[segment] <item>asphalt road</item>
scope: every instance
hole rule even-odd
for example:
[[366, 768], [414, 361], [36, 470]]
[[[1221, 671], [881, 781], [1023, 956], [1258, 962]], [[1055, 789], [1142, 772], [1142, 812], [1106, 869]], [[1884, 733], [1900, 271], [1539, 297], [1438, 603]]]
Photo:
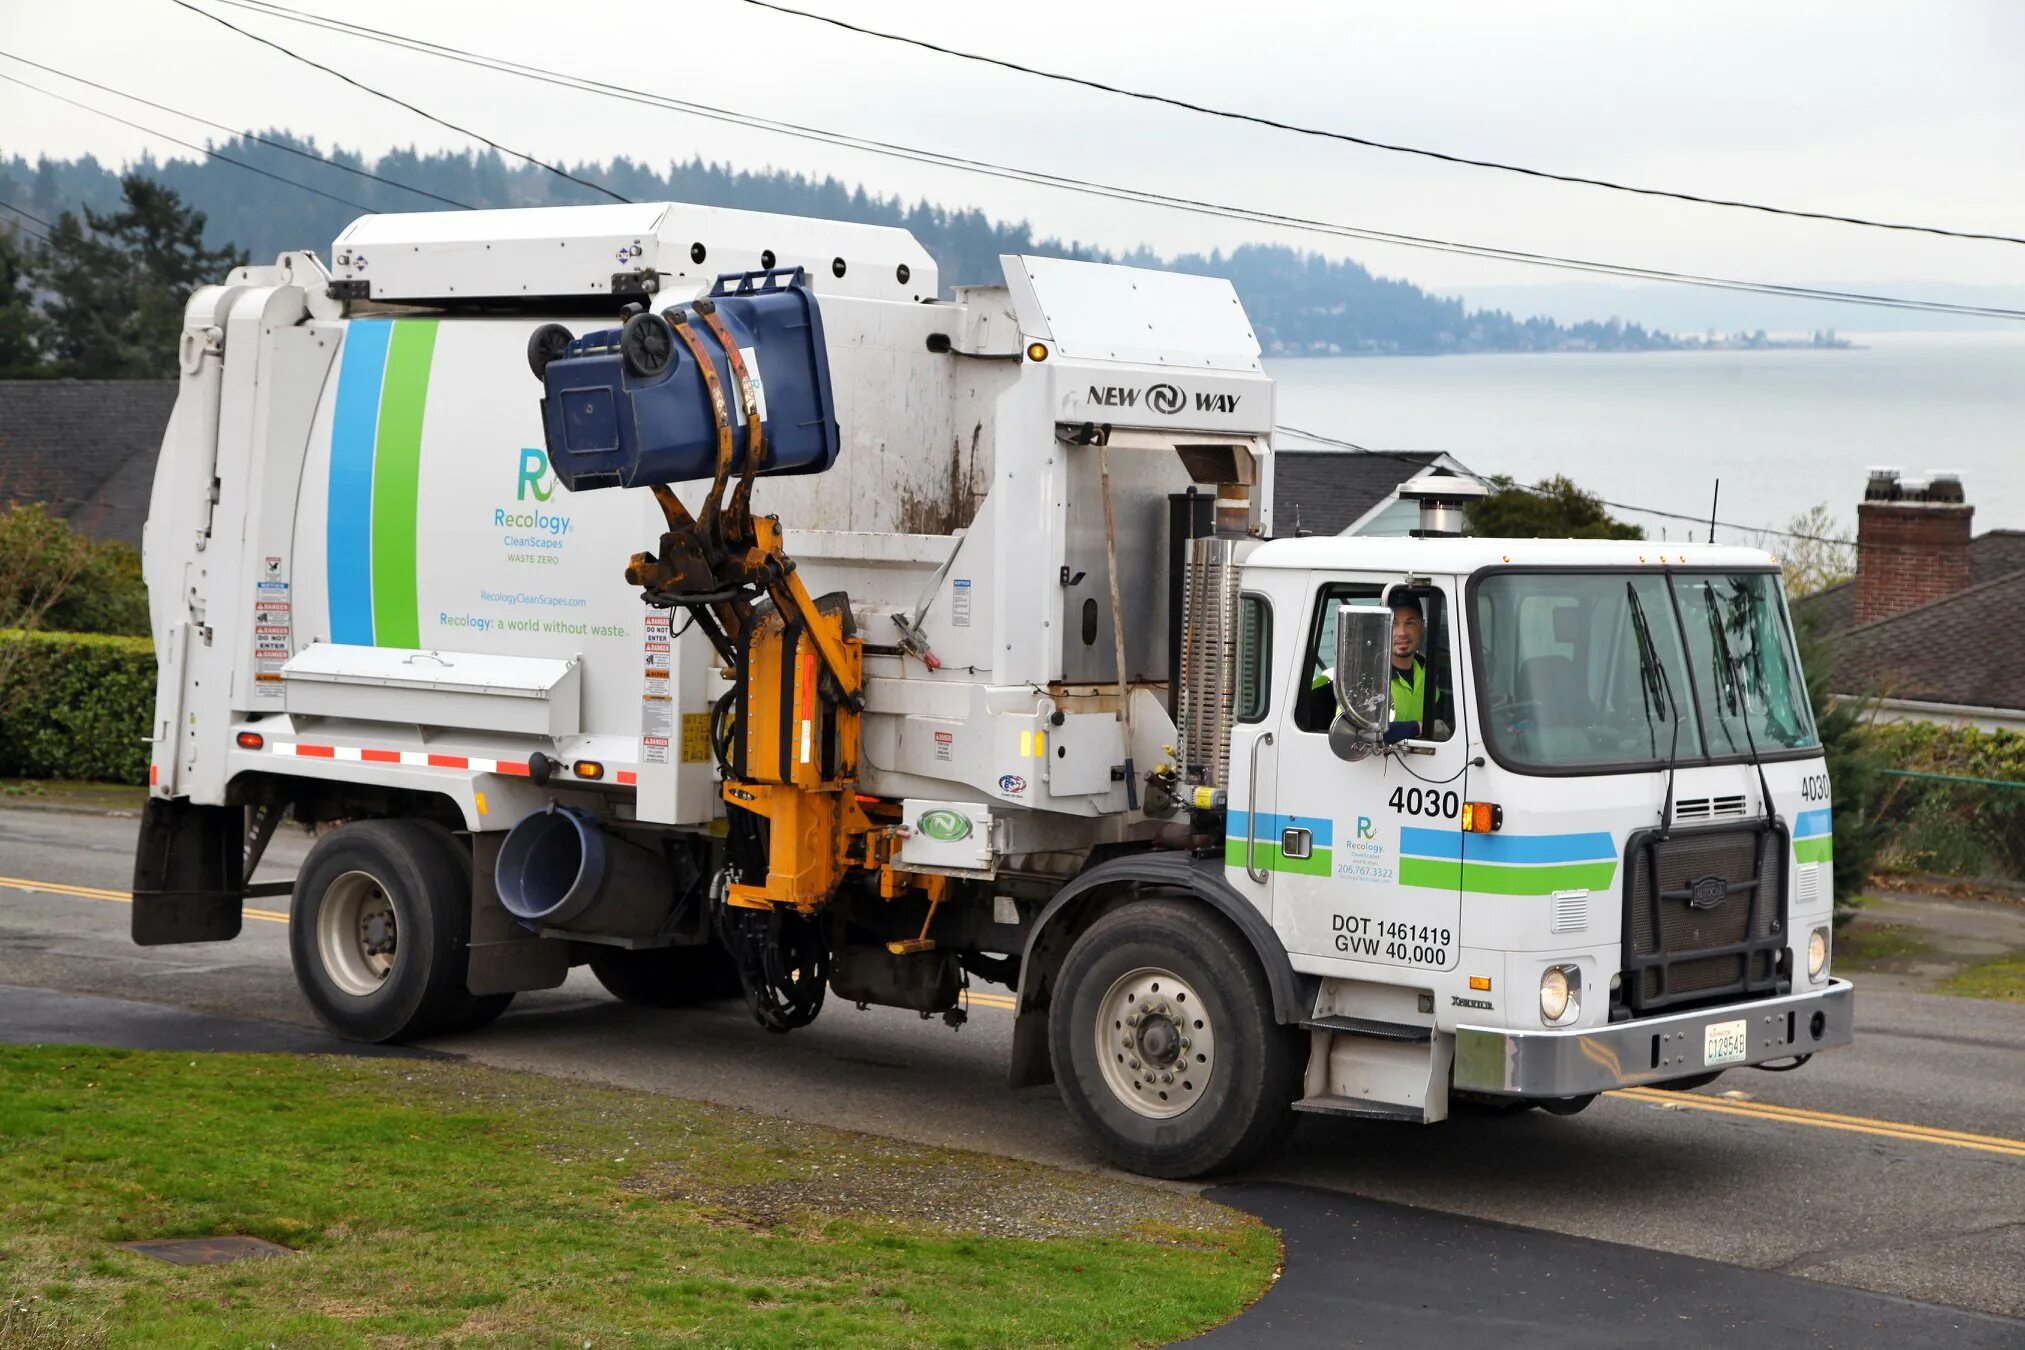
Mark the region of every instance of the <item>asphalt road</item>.
[[[1699, 1093], [1606, 1096], [1580, 1116], [1457, 1120], [1427, 1129], [1306, 1117], [1279, 1157], [1244, 1181], [1298, 1184], [1405, 1207], [1430, 1223], [1453, 1215], [1494, 1222], [1499, 1233], [1561, 1234], [2014, 1318], [2025, 1317], [2025, 1007], [1858, 989], [1858, 1043], [1787, 1075], [1737, 1070]], [[1078, 1167], [1101, 1167], [1050, 1088], [1009, 1090], [1002, 1081], [1011, 1017], [982, 999], [960, 1032], [898, 1011], [832, 1005], [814, 1026], [784, 1037], [765, 1033], [735, 1004], [667, 1014], [619, 1006], [581, 971], [560, 989], [525, 996], [491, 1029], [434, 1045], [484, 1062], [698, 1098], [848, 1128]], [[0, 877], [70, 887], [70, 891], [27, 890], [0, 880], [0, 984], [66, 990], [309, 1027], [315, 1023], [294, 989], [281, 919], [252, 918], [234, 943], [141, 950], [126, 938], [134, 819], [0, 808]], [[2025, 1344], [2025, 1327], [1967, 1317], [1962, 1342]], [[307, 842], [284, 834], [261, 876], [287, 876]], [[1872, 1317], [1833, 1344], [1866, 1343], [1885, 1334], [1884, 1322]], [[1777, 1303], [1777, 1284], [1752, 1286], [1751, 1298]], [[1450, 1220], [1449, 1251], [1474, 1230]]]

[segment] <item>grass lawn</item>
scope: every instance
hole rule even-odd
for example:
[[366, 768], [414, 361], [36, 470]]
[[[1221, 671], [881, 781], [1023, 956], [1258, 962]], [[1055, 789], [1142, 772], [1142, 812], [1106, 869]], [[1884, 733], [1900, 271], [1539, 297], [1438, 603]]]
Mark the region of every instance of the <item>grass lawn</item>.
[[1964, 969], [1939, 986], [1937, 992], [1955, 995], [2013, 1002], [2025, 1002], [2025, 953], [1981, 963]]
[[[1233, 1316], [1268, 1287], [1280, 1257], [1276, 1235], [1248, 1217], [1169, 1190], [813, 1127], [692, 1103], [438, 1061], [167, 1054], [57, 1047], [0, 1047], [0, 1346], [399, 1345], [423, 1340], [570, 1347], [632, 1345], [1136, 1345], [1174, 1340]], [[213, 1267], [174, 1267], [119, 1248], [124, 1241], [240, 1233], [282, 1243], [300, 1255]]]

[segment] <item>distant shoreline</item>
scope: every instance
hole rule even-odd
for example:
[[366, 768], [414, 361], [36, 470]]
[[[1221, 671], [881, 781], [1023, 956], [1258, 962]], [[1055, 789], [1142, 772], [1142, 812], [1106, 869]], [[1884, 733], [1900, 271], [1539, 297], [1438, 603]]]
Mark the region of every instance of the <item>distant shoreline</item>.
[[1332, 353], [1261, 353], [1262, 358], [1269, 360], [1417, 359], [1462, 356], [1636, 356], [1666, 354], [1750, 354], [1803, 351], [1808, 352], [1853, 352], [1875, 350], [1870, 344], [1841, 341], [1831, 346], [1797, 342], [1744, 346], [1730, 346], [1698, 344], [1663, 347], [1591, 349], [1495, 349], [1406, 351], [1394, 352], [1351, 351]]

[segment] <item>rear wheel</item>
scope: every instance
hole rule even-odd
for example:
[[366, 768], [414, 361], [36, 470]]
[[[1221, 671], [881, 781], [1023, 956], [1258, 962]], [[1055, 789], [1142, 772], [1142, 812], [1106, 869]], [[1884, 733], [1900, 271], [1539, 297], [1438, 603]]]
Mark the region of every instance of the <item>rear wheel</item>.
[[475, 996], [466, 989], [470, 885], [468, 867], [454, 838], [440, 826], [413, 820], [354, 821], [321, 838], [304, 861], [292, 898], [289, 936], [292, 961], [299, 985], [312, 1008], [335, 1032], [352, 1039], [380, 1042], [472, 1029], [500, 1015], [513, 995]]
[[714, 937], [702, 945], [633, 950], [604, 946], [592, 947], [589, 963], [593, 974], [611, 995], [626, 1003], [641, 1006], [665, 1008], [688, 1006], [703, 1002], [741, 997], [744, 991], [732, 958]]
[[1295, 1030], [1277, 1024], [1267, 983], [1243, 936], [1213, 912], [1185, 901], [1148, 901], [1130, 904], [1098, 919], [1071, 948], [1058, 978], [1050, 1019], [1052, 1056], [1064, 1100], [1107, 1157], [1121, 1166], [1150, 1176], [1187, 1177], [1241, 1166], [1280, 1141], [1290, 1126], [1305, 1042]]

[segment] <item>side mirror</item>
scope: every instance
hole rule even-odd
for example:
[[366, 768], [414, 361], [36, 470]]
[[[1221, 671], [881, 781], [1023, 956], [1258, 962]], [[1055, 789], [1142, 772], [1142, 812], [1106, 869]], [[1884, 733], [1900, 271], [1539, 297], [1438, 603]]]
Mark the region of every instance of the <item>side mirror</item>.
[[1329, 731], [1330, 748], [1341, 758], [1354, 761], [1366, 757], [1381, 745], [1384, 732], [1391, 720], [1391, 663], [1392, 613], [1385, 606], [1344, 604], [1337, 611], [1333, 690], [1339, 712]]

